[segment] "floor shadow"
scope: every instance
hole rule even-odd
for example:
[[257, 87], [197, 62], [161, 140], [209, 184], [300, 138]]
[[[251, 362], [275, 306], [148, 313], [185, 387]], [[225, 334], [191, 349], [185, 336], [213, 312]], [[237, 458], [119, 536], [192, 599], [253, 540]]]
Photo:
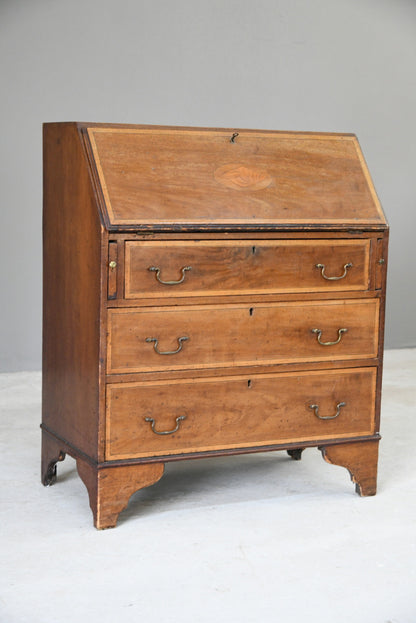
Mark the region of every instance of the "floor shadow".
[[156, 513], [195, 507], [202, 507], [252, 501], [277, 497], [299, 492], [309, 493], [304, 489], [307, 466], [303, 467], [301, 461], [294, 461], [284, 452], [258, 454], [195, 460], [167, 464], [163, 478], [152, 486], [134, 493], [130, 499], [128, 508], [123, 512], [124, 518], [151, 513]]

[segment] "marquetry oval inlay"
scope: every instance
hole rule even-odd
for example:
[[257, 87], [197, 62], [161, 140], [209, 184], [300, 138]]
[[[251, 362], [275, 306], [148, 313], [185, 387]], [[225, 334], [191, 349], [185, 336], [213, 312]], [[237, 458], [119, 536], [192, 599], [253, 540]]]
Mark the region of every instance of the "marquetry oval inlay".
[[266, 188], [272, 183], [273, 179], [266, 170], [255, 167], [250, 167], [240, 164], [227, 164], [215, 170], [214, 175], [216, 181], [226, 186], [226, 187], [238, 190], [258, 190]]

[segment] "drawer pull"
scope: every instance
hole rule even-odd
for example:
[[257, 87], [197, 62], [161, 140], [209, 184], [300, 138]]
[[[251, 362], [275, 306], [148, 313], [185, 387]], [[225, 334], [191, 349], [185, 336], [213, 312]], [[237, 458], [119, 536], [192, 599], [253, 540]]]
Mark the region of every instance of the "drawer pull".
[[182, 275], [181, 279], [174, 281], [165, 281], [160, 278], [161, 269], [157, 267], [149, 267], [148, 270], [151, 271], [155, 272], [155, 275], [158, 282], [164, 285], [177, 285], [182, 284], [185, 278], [185, 272], [190, 270], [193, 268], [190, 266], [185, 266], [180, 269]]
[[323, 416], [319, 415], [319, 405], [315, 404], [309, 405], [309, 408], [313, 409], [316, 416], [317, 417], [322, 420], [330, 420], [334, 419], [339, 416], [341, 407], [345, 407], [347, 403], [343, 402], [341, 402], [336, 405], [336, 411], [335, 415], [331, 416]]
[[146, 422], [152, 423], [151, 424], [151, 426], [152, 432], [158, 435], [167, 435], [172, 434], [178, 431], [180, 424], [181, 421], [186, 419], [186, 416], [178, 416], [175, 421], [176, 421], [176, 426], [174, 429], [167, 431], [157, 431], [155, 428], [155, 420], [152, 418], [148, 417], [144, 418]]
[[330, 346], [338, 344], [341, 340], [343, 333], [345, 333], [349, 330], [346, 328], [342, 328], [338, 329], [338, 338], [336, 341], [322, 342], [321, 340], [322, 330], [315, 328], [310, 330], [317, 335], [317, 340], [320, 345], [325, 346]]
[[344, 265], [344, 273], [340, 276], [336, 276], [330, 277], [326, 275], [325, 274], [325, 265], [323, 264], [315, 264], [316, 268], [321, 269], [321, 274], [324, 279], [333, 281], [340, 280], [346, 277], [348, 269], [352, 267], [353, 265], [352, 263], [348, 263]]
[[145, 342], [151, 343], [153, 342], [154, 349], [157, 354], [162, 355], [173, 355], [179, 353], [182, 349], [183, 345], [183, 341], [184, 342], [190, 338], [186, 336], [181, 337], [177, 338], [178, 342], [179, 345], [177, 349], [173, 351], [160, 351], [158, 348], [158, 339], [156, 338], [150, 337], [146, 338]]

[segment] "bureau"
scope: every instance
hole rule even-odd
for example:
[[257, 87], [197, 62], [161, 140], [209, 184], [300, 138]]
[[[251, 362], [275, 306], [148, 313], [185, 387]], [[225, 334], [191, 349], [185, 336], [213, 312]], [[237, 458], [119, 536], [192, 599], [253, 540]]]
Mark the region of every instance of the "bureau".
[[113, 527], [133, 492], [160, 480], [167, 461], [284, 449], [292, 459], [300, 459], [304, 448], [318, 447], [327, 462], [347, 467], [360, 495], [376, 494], [388, 228], [355, 135], [346, 134], [269, 132], [264, 131], [71, 123], [44, 124], [42, 481], [46, 486], [55, 482], [58, 463], [68, 454], [76, 459], [77, 470], [88, 491], [96, 528]]

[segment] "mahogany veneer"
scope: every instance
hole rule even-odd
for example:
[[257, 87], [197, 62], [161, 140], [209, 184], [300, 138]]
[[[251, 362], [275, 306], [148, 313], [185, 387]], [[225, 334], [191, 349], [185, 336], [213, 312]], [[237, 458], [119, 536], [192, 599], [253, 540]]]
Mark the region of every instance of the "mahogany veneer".
[[166, 461], [283, 449], [297, 461], [305, 447], [318, 446], [326, 461], [347, 467], [360, 495], [373, 495], [376, 491], [388, 228], [355, 135], [69, 123], [44, 124], [44, 271], [42, 483], [50, 484], [56, 479], [56, 465], [68, 453], [76, 459], [78, 471], [87, 488], [96, 528], [113, 527], [133, 492], [161, 479]]

